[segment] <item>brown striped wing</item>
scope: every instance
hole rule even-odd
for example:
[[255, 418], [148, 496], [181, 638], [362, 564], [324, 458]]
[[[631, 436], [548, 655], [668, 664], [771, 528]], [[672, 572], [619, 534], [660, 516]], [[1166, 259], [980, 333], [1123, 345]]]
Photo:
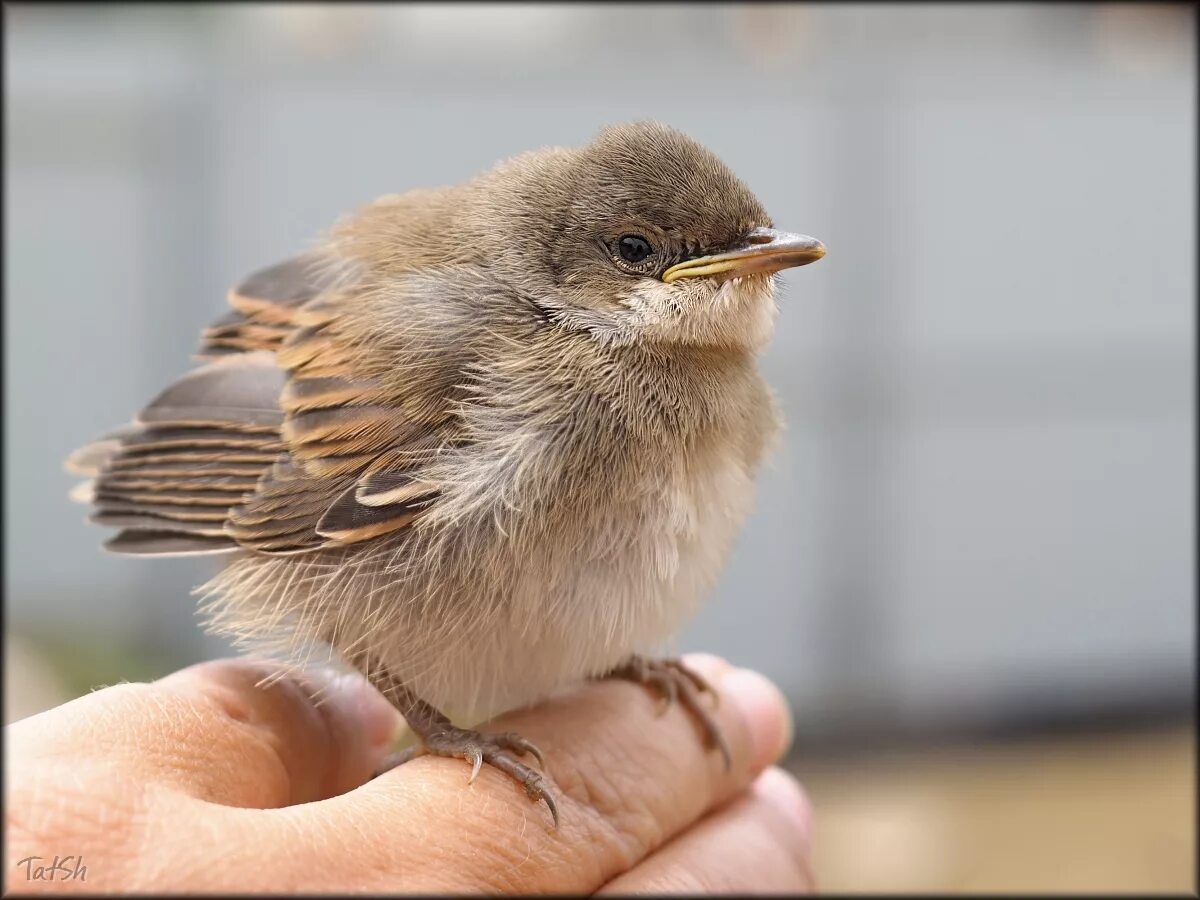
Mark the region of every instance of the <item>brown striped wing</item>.
[[92, 522], [121, 529], [105, 546], [121, 553], [168, 555], [224, 552], [245, 549], [266, 553], [292, 553], [365, 540], [405, 528], [437, 497], [437, 488], [419, 478], [423, 462], [454, 438], [451, 414], [412, 422], [374, 383], [354, 377], [338, 326], [338, 301], [348, 288], [310, 257], [301, 257], [256, 273], [229, 293], [233, 311], [204, 332], [200, 356], [209, 361], [169, 386], [143, 410], [133, 424], [74, 453], [67, 468], [93, 479], [71, 496], [93, 504]]

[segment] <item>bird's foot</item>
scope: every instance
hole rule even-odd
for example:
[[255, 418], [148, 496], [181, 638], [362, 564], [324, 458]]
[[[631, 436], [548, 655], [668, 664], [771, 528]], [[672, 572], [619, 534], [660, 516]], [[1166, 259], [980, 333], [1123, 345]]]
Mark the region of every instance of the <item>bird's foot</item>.
[[706, 743], [720, 752], [727, 770], [731, 767], [730, 750], [719, 726], [709, 711], [701, 703], [701, 695], [710, 694], [714, 709], [719, 701], [719, 695], [709, 682], [677, 659], [651, 659], [638, 655], [634, 655], [604, 677], [623, 679], [650, 686], [657, 690], [660, 696], [660, 715], [678, 700], [699, 722], [705, 734]]
[[520, 762], [515, 756], [527, 754], [535, 758], [541, 766], [545, 765], [544, 755], [532, 742], [514, 733], [488, 734], [447, 725], [440, 725], [422, 736], [423, 744], [392, 754], [376, 772], [377, 776], [418, 756], [426, 754], [463, 759], [471, 763], [472, 769], [467, 784], [473, 783], [485, 763], [505, 773], [522, 786], [530, 799], [545, 801], [557, 828], [559, 820], [556, 800], [545, 776]]

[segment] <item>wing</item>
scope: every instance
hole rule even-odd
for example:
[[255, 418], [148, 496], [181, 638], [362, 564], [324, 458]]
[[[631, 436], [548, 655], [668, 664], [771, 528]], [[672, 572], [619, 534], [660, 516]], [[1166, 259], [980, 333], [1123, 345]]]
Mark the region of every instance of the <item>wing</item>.
[[133, 424], [74, 453], [67, 468], [93, 479], [71, 495], [95, 506], [91, 521], [121, 529], [105, 546], [117, 552], [156, 555], [219, 553], [246, 549], [266, 553], [294, 553], [361, 541], [397, 531], [412, 523], [438, 496], [438, 488], [420, 476], [429, 461], [457, 439], [457, 420], [441, 388], [454, 379], [421, 378], [404, 390], [355, 375], [353, 341], [343, 332], [340, 312], [354, 295], [354, 284], [313, 257], [301, 257], [256, 273], [230, 292], [231, 313], [205, 331], [200, 355], [210, 361], [169, 386], [141, 412]]
[[226, 355], [262, 349], [274, 351], [294, 329], [300, 307], [310, 304], [345, 278], [344, 272], [330, 264], [319, 253], [309, 253], [256, 272], [230, 291], [227, 299], [233, 310], [203, 331], [203, 343], [198, 355], [202, 358], [215, 358]]

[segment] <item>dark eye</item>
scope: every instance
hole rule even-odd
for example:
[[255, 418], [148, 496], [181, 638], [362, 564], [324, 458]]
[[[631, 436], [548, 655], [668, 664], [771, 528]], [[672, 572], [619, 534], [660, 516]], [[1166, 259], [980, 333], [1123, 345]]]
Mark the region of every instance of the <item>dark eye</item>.
[[618, 238], [617, 249], [620, 256], [624, 261], [633, 264], [641, 263], [653, 253], [653, 247], [644, 237], [634, 234], [627, 234]]

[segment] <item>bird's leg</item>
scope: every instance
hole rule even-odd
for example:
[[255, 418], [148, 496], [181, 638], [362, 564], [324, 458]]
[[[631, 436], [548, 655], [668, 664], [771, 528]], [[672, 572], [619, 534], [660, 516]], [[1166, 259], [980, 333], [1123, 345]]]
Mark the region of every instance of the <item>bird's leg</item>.
[[423, 744], [390, 755], [376, 772], [377, 776], [420, 755], [427, 754], [465, 759], [471, 763], [472, 769], [467, 784], [472, 783], [485, 763], [507, 774], [521, 785], [530, 799], [545, 801], [557, 828], [559, 820], [556, 800], [545, 776], [517, 760], [514, 755], [530, 754], [544, 767], [545, 763], [542, 753], [535, 745], [519, 735], [511, 733], [487, 734], [454, 726], [444, 714], [418, 697], [386, 669], [370, 667], [368, 679], [399, 710]]
[[700, 700], [701, 694], [710, 694], [714, 708], [720, 697], [708, 681], [676, 659], [651, 659], [635, 654], [607, 674], [604, 678], [619, 678], [650, 686], [659, 692], [661, 700], [659, 712], [660, 716], [672, 704], [678, 700], [699, 722], [704, 732], [707, 745], [716, 747], [721, 754], [727, 770], [731, 764], [730, 750], [718, 724]]

